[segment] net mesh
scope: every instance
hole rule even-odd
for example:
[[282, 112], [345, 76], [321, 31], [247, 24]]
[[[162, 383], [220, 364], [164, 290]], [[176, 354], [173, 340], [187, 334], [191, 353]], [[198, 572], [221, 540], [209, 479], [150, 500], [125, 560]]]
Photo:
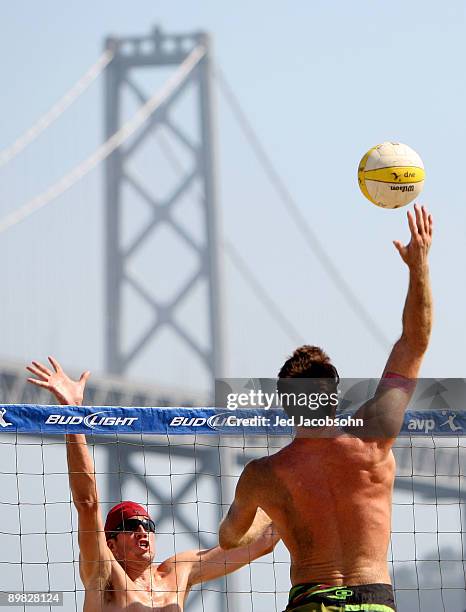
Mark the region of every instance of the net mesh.
[[[131, 499], [147, 506], [157, 525], [156, 563], [184, 550], [210, 547], [217, 543], [218, 522], [232, 499], [235, 483], [245, 464], [254, 458], [275, 452], [289, 441], [289, 437], [228, 437], [215, 435], [175, 436], [118, 434], [86, 437], [95, 463], [96, 475], [104, 512], [123, 499]], [[395, 448], [398, 468], [394, 495], [392, 535], [388, 558], [399, 612], [462, 612], [466, 609], [465, 586], [465, 500], [466, 439], [455, 436], [441, 439], [433, 437], [399, 438]], [[64, 610], [82, 610], [84, 591], [79, 577], [76, 514], [69, 489], [64, 437], [11, 432], [0, 435], [0, 499], [2, 520], [0, 530], [0, 563], [1, 591], [64, 591]], [[225, 578], [193, 587], [185, 609], [194, 612], [207, 610], [280, 611], [285, 608], [289, 586], [289, 555], [280, 542], [273, 552]]]

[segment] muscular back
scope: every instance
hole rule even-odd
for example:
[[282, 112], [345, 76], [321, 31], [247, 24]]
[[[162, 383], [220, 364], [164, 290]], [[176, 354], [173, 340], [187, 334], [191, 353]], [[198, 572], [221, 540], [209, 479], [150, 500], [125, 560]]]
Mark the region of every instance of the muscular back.
[[316, 582], [339, 584], [390, 583], [386, 560], [391, 521], [391, 500], [395, 469], [393, 453], [371, 441], [365, 441], [351, 436], [343, 435], [335, 438], [298, 438], [275, 455], [259, 460], [257, 468], [265, 478], [259, 478], [263, 484], [258, 487], [258, 503], [273, 520], [291, 556], [291, 583]]

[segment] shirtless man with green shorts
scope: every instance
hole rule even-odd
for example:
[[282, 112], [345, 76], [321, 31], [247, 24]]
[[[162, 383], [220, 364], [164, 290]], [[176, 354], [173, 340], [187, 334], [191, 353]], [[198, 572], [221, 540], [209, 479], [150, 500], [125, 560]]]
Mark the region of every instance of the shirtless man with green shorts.
[[[395, 475], [395, 460], [391, 449], [402, 425], [406, 408], [412, 395], [423, 358], [428, 346], [432, 323], [432, 302], [428, 263], [428, 254], [432, 237], [432, 218], [423, 207], [415, 206], [414, 214], [407, 212], [411, 237], [407, 247], [395, 240], [394, 244], [409, 271], [409, 287], [403, 314], [403, 334], [393, 347], [375, 395], [356, 414], [364, 419], [364, 436], [355, 431], [332, 431], [298, 428], [293, 442], [274, 455], [249, 462], [238, 481], [234, 502], [220, 527], [219, 541], [222, 548], [229, 549], [248, 544], [253, 536], [254, 519], [259, 508], [269, 515], [291, 556], [291, 589], [286, 612], [394, 612], [395, 604], [387, 562], [387, 552], [390, 538], [392, 494]], [[278, 392], [286, 386], [288, 378], [327, 379], [336, 386], [339, 375], [323, 351], [316, 347], [304, 346], [297, 349], [279, 372]]]

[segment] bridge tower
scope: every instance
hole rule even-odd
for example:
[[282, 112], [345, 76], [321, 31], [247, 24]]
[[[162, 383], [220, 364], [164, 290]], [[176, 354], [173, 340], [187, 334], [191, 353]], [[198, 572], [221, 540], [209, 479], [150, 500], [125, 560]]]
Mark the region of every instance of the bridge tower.
[[[203, 32], [184, 34], [166, 34], [156, 27], [150, 35], [106, 39], [106, 46], [114, 50], [114, 57], [106, 70], [105, 93], [105, 138], [110, 138], [121, 126], [123, 92], [129, 90], [139, 105], [143, 105], [149, 97], [140, 84], [142, 74], [145, 81], [151, 73], [178, 66], [200, 45], [205, 49], [205, 54], [195, 68], [153, 114], [128, 145], [119, 147], [107, 158], [105, 180], [106, 303], [105, 360], [108, 373], [122, 375], [157, 339], [162, 330], [170, 330], [187, 348], [194, 359], [202, 364], [213, 389], [213, 380], [222, 374], [221, 294], [218, 249], [218, 205], [216, 191], [211, 82], [211, 47], [209, 35]], [[131, 168], [131, 163], [151, 135], [162, 132], [167, 135], [164, 145], [169, 146], [168, 140], [183, 150], [184, 167], [178, 164], [178, 176], [168, 193], [161, 197], [154, 188], [148, 187]], [[169, 229], [170, 244], [165, 247], [164, 255], [171, 263], [193, 271], [181, 280], [169, 300], [157, 295], [155, 278], [140, 280], [131, 271], [132, 261], [157, 240], [157, 231], [162, 226]], [[176, 318], [176, 310], [188, 303], [199, 284], [206, 286], [204, 311], [208, 338], [202, 344], [185, 325]], [[124, 240], [124, 217], [131, 214], [128, 193], [136, 194], [148, 206], [149, 214], [144, 224], [129, 242]], [[197, 201], [192, 204], [192, 214], [198, 213], [203, 230], [203, 237], [200, 241], [189, 226], [180, 224], [173, 213], [178, 203], [194, 187]], [[128, 309], [123, 298], [124, 292], [131, 293], [152, 311], [152, 319], [142, 332], [135, 332], [128, 319]], [[193, 126], [182, 126], [173, 119], [172, 110], [189, 89], [195, 93], [188, 101], [199, 139], [196, 143], [190, 135]]]

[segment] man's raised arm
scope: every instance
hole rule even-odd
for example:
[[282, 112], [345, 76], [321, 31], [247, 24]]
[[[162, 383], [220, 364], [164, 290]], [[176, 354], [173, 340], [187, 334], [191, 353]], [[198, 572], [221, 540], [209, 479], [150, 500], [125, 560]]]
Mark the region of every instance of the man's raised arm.
[[[69, 480], [74, 504], [77, 510], [79, 524], [78, 533], [80, 552], [80, 568], [81, 578], [85, 587], [102, 591], [110, 575], [110, 563], [102, 563], [112, 561], [112, 556], [106, 542], [101, 513], [99, 504], [94, 463], [88, 449], [85, 434], [66, 434]], [[77, 382], [69, 378], [55, 359], [48, 357], [53, 370], [35, 360], [27, 369], [38, 378], [28, 378], [30, 383], [46, 389], [52, 393], [62, 405], [69, 405], [78, 406], [82, 404], [85, 385], [91, 373], [85, 371]]]
[[359, 436], [392, 439], [397, 436], [403, 424], [404, 414], [414, 391], [421, 364], [428, 347], [432, 328], [433, 314], [433, 305], [428, 262], [428, 255], [432, 240], [433, 222], [432, 217], [425, 208], [414, 205], [414, 214], [409, 210], [407, 214], [410, 233], [410, 241], [405, 247], [400, 241], [394, 241], [395, 246], [409, 270], [409, 283], [407, 296], [403, 312], [401, 337], [394, 345], [387, 362], [378, 388], [374, 398], [365, 404], [354, 416], [363, 418], [365, 422], [363, 430], [352, 432]]
[[428, 262], [428, 254], [431, 246], [433, 225], [432, 217], [425, 208], [414, 205], [415, 217], [409, 210], [407, 214], [411, 235], [409, 244], [404, 247], [400, 241], [393, 241], [402, 259], [409, 269], [409, 286], [402, 319], [403, 326], [401, 337], [394, 346], [385, 367], [384, 375], [391, 373], [400, 375], [410, 379], [416, 379], [418, 375], [423, 358], [428, 346], [432, 329], [433, 313], [433, 305]]

